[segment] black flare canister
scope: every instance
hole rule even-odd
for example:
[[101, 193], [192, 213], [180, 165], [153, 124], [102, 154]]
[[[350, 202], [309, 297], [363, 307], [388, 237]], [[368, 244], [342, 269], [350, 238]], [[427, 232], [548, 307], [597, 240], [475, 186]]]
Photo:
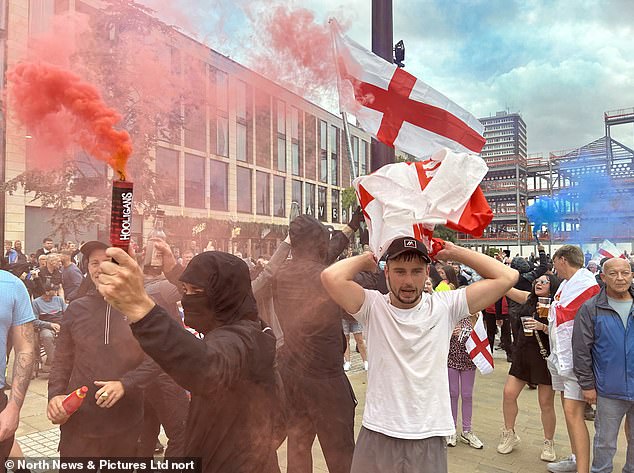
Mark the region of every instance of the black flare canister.
[[133, 183], [129, 181], [113, 180], [113, 187], [111, 212], [110, 235], [110, 241], [112, 246], [120, 248], [127, 252], [128, 250], [132, 233], [132, 212], [133, 190]]

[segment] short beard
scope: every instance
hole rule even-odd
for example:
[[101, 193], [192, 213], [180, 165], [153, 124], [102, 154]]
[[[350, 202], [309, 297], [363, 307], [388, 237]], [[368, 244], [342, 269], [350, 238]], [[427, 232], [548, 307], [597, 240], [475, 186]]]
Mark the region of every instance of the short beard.
[[422, 297], [422, 292], [423, 291], [419, 292], [416, 298], [413, 302], [409, 302], [405, 301], [398, 296], [397, 294], [393, 293], [392, 293], [397, 300], [403, 304], [407, 305], [411, 304], [415, 304], [414, 305], [420, 301]]

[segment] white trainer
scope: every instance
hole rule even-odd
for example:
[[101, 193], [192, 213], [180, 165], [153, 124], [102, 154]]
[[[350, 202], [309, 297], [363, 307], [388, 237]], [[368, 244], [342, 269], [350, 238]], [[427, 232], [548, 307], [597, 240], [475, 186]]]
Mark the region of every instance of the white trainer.
[[450, 447], [455, 447], [456, 445], [456, 435], [454, 434], [447, 437], [447, 446]]
[[556, 459], [556, 457], [554, 440], [545, 439], [540, 457], [541, 461], [554, 462]]
[[514, 447], [520, 443], [520, 439], [518, 435], [512, 430], [507, 430], [503, 427], [500, 442], [497, 447], [498, 453], [503, 454], [508, 454], [512, 452]]
[[471, 447], [477, 449], [482, 449], [484, 445], [480, 439], [471, 431], [462, 432], [460, 436], [460, 440], [464, 443], [468, 444]]
[[345, 361], [343, 365], [344, 372], [345, 371], [349, 371], [351, 368], [351, 363], [349, 361]]

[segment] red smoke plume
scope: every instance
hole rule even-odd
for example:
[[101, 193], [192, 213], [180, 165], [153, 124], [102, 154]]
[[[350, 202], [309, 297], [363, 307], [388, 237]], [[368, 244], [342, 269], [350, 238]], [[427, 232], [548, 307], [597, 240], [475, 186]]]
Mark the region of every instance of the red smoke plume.
[[[9, 100], [16, 117], [30, 132], [48, 145], [60, 151], [69, 149], [74, 145], [78, 145], [92, 156], [109, 164], [118, 174], [120, 179], [125, 179], [126, 163], [132, 151], [131, 139], [127, 131], [113, 128], [121, 120], [121, 116], [104, 103], [96, 87], [83, 81], [75, 74], [59, 67], [42, 63], [20, 63], [7, 73], [9, 88]], [[50, 133], [50, 129], [56, 129], [57, 133]]]
[[325, 94], [334, 97], [336, 85], [336, 73], [330, 29], [326, 21], [318, 22], [313, 11], [286, 5], [270, 5], [265, 2], [262, 9], [251, 8], [247, 11], [254, 28], [253, 46], [246, 52], [248, 56], [247, 61], [252, 67], [268, 77], [303, 96], [323, 103]]

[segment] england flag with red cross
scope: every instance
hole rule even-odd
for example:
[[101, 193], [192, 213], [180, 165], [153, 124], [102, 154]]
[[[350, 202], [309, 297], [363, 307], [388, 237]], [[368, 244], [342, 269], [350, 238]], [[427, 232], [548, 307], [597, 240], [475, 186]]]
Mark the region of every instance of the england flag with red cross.
[[372, 174], [355, 179], [353, 183], [368, 226], [370, 250], [380, 258], [394, 239], [407, 236], [420, 240], [430, 249], [434, 226], [441, 223], [451, 229], [479, 237], [492, 220], [493, 214], [482, 192], [478, 186], [488, 169], [483, 160], [464, 153], [455, 153], [443, 148], [426, 160], [413, 163], [397, 163], [385, 165]]
[[372, 53], [341, 33], [337, 22], [333, 18], [330, 22], [333, 35], [338, 74], [338, 84], [340, 108], [354, 115], [363, 129], [387, 145], [398, 148], [420, 158], [427, 157], [442, 148], [448, 148], [456, 152], [479, 153], [485, 144], [483, 135], [484, 127], [477, 118], [442, 94], [404, 70]]
[[466, 349], [471, 359], [482, 374], [488, 374], [494, 371], [494, 362], [490, 345], [488, 339], [483, 317], [481, 313], [480, 313], [475, 326], [466, 342]]

